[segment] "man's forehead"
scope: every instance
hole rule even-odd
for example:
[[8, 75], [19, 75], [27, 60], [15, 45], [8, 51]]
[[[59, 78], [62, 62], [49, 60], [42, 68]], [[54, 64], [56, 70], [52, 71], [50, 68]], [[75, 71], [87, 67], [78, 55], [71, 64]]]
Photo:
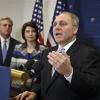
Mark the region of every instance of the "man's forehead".
[[1, 22], [0, 20], [0, 24], [11, 24], [9, 20], [2, 20]]
[[67, 17], [65, 16], [70, 17], [71, 17], [69, 13], [62, 13], [57, 16], [56, 17], [56, 18], [63, 17]]
[[71, 16], [70, 15], [66, 13], [67, 14], [61, 14], [57, 16], [56, 15], [55, 21], [60, 21], [63, 20], [61, 21], [71, 20]]

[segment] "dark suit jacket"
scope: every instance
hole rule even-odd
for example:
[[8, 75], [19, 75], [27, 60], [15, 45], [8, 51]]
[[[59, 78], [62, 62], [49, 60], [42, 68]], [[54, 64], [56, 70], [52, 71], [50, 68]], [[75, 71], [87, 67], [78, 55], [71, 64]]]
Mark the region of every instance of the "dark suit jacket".
[[[51, 79], [51, 72], [52, 66], [48, 63], [48, 59], [47, 56], [50, 51], [57, 50], [57, 47], [55, 47], [48, 49], [44, 51], [42, 57], [42, 61], [34, 65], [34, 68], [39, 66], [43, 67], [41, 74], [41, 93], [43, 100], [99, 100], [98, 95], [100, 95], [99, 91], [100, 71], [100, 61], [99, 56], [95, 51], [94, 49], [85, 45], [78, 43], [80, 42], [75, 42], [70, 48], [67, 52], [70, 56], [72, 67], [73, 65], [73, 74], [72, 78], [71, 83], [68, 82], [63, 75], [62, 75], [57, 72], [56, 71], [54, 75]], [[36, 90], [35, 84], [33, 87], [33, 90]]]
[[0, 44], [0, 67], [1, 65], [4, 66], [8, 66], [9, 67], [10, 66], [11, 58], [15, 45], [19, 43], [18, 41], [13, 38], [10, 38], [10, 43], [8, 49], [6, 58], [4, 63], [3, 63], [2, 50], [1, 45], [1, 41]]

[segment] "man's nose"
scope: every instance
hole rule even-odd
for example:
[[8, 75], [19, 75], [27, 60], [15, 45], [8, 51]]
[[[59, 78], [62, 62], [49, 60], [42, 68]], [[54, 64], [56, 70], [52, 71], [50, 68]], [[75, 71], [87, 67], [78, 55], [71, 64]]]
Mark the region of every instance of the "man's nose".
[[61, 26], [58, 24], [57, 23], [55, 27], [58, 28]]
[[53, 28], [56, 30], [60, 30], [61, 26], [58, 24]]
[[10, 28], [12, 26], [10, 25], [6, 25], [6, 28]]

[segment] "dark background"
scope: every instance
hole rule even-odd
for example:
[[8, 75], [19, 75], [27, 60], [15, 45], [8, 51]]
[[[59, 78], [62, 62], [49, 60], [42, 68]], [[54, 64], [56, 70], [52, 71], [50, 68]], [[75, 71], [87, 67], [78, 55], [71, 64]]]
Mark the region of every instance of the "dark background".
[[80, 22], [80, 29], [79, 27], [80, 31], [79, 29], [78, 39], [83, 42], [91, 46], [92, 46], [97, 49], [97, 50], [100, 54], [100, 0], [64, 0], [64, 1], [67, 5], [67, 10], [75, 13], [79, 16]]

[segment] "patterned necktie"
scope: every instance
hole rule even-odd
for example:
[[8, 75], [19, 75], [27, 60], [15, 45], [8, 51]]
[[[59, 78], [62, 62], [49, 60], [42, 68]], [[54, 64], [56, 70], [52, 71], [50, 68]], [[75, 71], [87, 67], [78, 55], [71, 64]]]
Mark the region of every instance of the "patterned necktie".
[[63, 48], [58, 48], [58, 52], [60, 53], [64, 53], [65, 51], [65, 49]]
[[7, 54], [7, 50], [6, 39], [3, 44], [3, 48], [2, 52], [3, 58], [3, 62], [5, 62], [6, 54]]

